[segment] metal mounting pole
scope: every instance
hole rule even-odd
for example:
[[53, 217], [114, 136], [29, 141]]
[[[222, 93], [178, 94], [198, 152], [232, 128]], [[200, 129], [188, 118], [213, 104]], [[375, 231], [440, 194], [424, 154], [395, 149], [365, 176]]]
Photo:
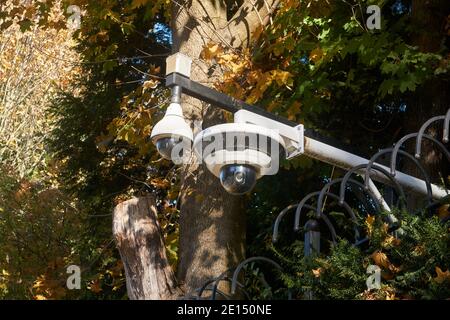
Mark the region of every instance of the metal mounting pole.
[[[280, 116], [271, 113], [261, 108], [251, 105], [193, 81], [185, 75], [175, 72], [166, 75], [166, 87], [178, 87], [182, 88], [183, 93], [203, 101], [227, 111], [234, 113], [240, 110], [246, 110], [293, 127], [298, 126], [298, 124]], [[318, 134], [311, 130], [305, 129], [304, 140], [304, 154], [310, 157], [338, 167], [347, 170], [358, 165], [367, 164], [369, 160], [350, 152], [343, 150], [348, 148], [340, 148], [336, 147], [339, 143], [332, 142], [335, 146], [329, 144], [328, 138], [321, 138]], [[400, 172], [396, 172], [395, 179], [408, 191], [423, 195], [427, 195], [427, 190], [425, 181]], [[432, 185], [432, 195], [434, 199], [439, 199], [447, 196], [447, 192], [442, 188], [436, 185]], [[372, 179], [386, 184], [391, 185], [391, 181], [382, 174], [378, 172], [373, 172]], [[389, 171], [388, 167], [375, 163], [377, 165]], [[357, 173], [363, 173], [363, 168]]]

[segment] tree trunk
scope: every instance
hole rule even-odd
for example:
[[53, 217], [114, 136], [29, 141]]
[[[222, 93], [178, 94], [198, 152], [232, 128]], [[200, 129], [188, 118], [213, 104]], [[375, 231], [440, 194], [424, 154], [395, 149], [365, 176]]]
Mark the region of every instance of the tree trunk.
[[[413, 35], [412, 36], [412, 44], [418, 47], [421, 52], [438, 52], [446, 36], [445, 28], [447, 17], [450, 13], [450, 2], [447, 0], [414, 0], [412, 3], [412, 11], [411, 15]], [[422, 85], [412, 96], [407, 105], [407, 110], [403, 124], [404, 134], [417, 132], [425, 121], [434, 116], [445, 114], [450, 105], [449, 82], [439, 79], [434, 79]], [[441, 152], [433, 145], [428, 141], [424, 141], [422, 149], [422, 162], [431, 178], [435, 182], [442, 182], [441, 178], [447, 176], [448, 168], [448, 164], [443, 158]], [[420, 171], [407, 161], [404, 168], [409, 173], [420, 178]], [[409, 209], [415, 209], [420, 207], [421, 203], [419, 198], [414, 198], [409, 200]], [[441, 141], [442, 126], [440, 129], [430, 133]], [[408, 146], [408, 151], [413, 154], [414, 143], [410, 142]]]
[[113, 233], [124, 265], [126, 280], [128, 297], [133, 300], [163, 300], [174, 299], [181, 295], [181, 290], [176, 287], [176, 280], [167, 258], [163, 241], [157, 217], [155, 198], [151, 196], [135, 198], [121, 203], [114, 208], [113, 225]]
[[[208, 280], [221, 274], [236, 265], [245, 258], [245, 218], [243, 210], [243, 197], [229, 195], [222, 187], [218, 179], [209, 172], [205, 166], [192, 163], [184, 166], [182, 174], [182, 184], [180, 198], [180, 234], [178, 279], [183, 282], [186, 292], [191, 294]], [[213, 83], [221, 77], [220, 71], [208, 76], [208, 68], [198, 59], [203, 48], [208, 42], [220, 42], [216, 34], [218, 26], [226, 22], [226, 9], [218, 3], [215, 8], [210, 1], [194, 1], [188, 6], [187, 1], [181, 1], [186, 3], [186, 8], [174, 5], [173, 22], [174, 52], [183, 52], [194, 60], [192, 68], [191, 79], [203, 83]], [[183, 103], [184, 114], [191, 121], [200, 121], [204, 128], [223, 120], [222, 113], [216, 109], [207, 106], [199, 101], [192, 98], [184, 98]], [[224, 286], [219, 289], [228, 291]], [[198, 127], [193, 130], [198, 131]]]
[[[180, 237], [178, 279], [184, 283], [186, 291], [190, 293], [201, 286], [208, 280], [221, 274], [234, 267], [245, 257], [245, 234], [244, 197], [230, 195], [221, 186], [219, 180], [208, 171], [205, 166], [192, 163], [184, 166], [182, 176], [182, 185], [180, 197]], [[264, 24], [277, 5], [278, 1], [268, 0], [249, 1], [245, 2], [228, 22], [226, 4], [235, 1], [221, 1], [217, 0], [205, 1], [194, 0], [190, 1], [183, 0], [173, 4], [172, 20], [173, 40], [173, 51], [184, 53], [193, 59], [191, 79], [210, 86], [221, 79], [222, 74], [219, 69], [210, 70], [199, 58], [203, 47], [210, 42], [221, 44], [225, 48], [241, 48], [248, 45], [251, 33], [260, 24], [261, 18]], [[223, 121], [223, 111], [208, 106], [193, 98], [184, 98], [183, 103], [184, 115], [191, 121], [199, 121], [204, 128]], [[221, 290], [227, 292], [228, 288], [222, 285]], [[193, 132], [199, 131], [197, 125]]]
[[[238, 265], [245, 257], [245, 237], [246, 229], [244, 211], [244, 196], [233, 196], [225, 191], [217, 178], [210, 173], [204, 165], [193, 162], [182, 167], [182, 184], [180, 194], [180, 233], [178, 279], [186, 296], [190, 296], [207, 281], [220, 275]], [[227, 48], [238, 48], [250, 44], [250, 35], [262, 22], [267, 24], [279, 1], [267, 0], [246, 1], [228, 21], [226, 3], [235, 3], [235, 1], [211, 0], [207, 1], [193, 0], [179, 0], [172, 3], [173, 52], [183, 52], [193, 59], [191, 79], [209, 86], [219, 81], [222, 75], [219, 69], [210, 70], [199, 58], [204, 46], [210, 42], [220, 44]], [[149, 197], [130, 200], [118, 205], [115, 210], [113, 231], [125, 266], [129, 299], [171, 299], [178, 296], [181, 290], [175, 286], [175, 278], [168, 264], [156, 217], [154, 199]], [[194, 134], [204, 128], [223, 121], [223, 112], [192, 98], [184, 97], [182, 104], [185, 118], [194, 124]], [[218, 287], [222, 292], [230, 292], [227, 283], [223, 282]]]

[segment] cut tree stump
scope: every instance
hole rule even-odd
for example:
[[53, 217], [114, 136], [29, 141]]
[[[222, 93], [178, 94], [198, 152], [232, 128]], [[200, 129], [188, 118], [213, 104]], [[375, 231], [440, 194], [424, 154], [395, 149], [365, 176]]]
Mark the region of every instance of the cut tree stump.
[[113, 234], [124, 265], [127, 289], [129, 299], [134, 300], [166, 300], [175, 299], [182, 295], [182, 292], [176, 284], [176, 279], [167, 258], [163, 239], [157, 218], [156, 201], [154, 197], [150, 196], [133, 198], [117, 205], [114, 210], [113, 223]]

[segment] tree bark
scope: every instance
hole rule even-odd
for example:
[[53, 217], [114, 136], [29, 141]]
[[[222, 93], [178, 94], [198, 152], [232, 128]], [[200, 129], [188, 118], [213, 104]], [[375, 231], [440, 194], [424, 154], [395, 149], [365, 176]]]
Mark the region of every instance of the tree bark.
[[[180, 237], [178, 279], [184, 283], [187, 292], [191, 293], [210, 279], [219, 275], [236, 266], [245, 256], [245, 232], [244, 197], [231, 195], [224, 190], [217, 179], [202, 165], [191, 163], [183, 167], [180, 200]], [[275, 10], [270, 6], [274, 6], [279, 2], [271, 0], [261, 1], [245, 1], [231, 20], [227, 22], [227, 9], [224, 1], [215, 0], [211, 1], [183, 1], [174, 2], [172, 15], [173, 51], [185, 53], [194, 60], [190, 79], [210, 86], [221, 79], [221, 70], [210, 70], [199, 58], [204, 46], [210, 42], [221, 44], [225, 48], [239, 48], [250, 43], [249, 39], [253, 31], [260, 23], [256, 16], [261, 16], [267, 22], [267, 17]], [[223, 121], [223, 112], [192, 98], [184, 98], [183, 103], [183, 110], [186, 118], [193, 122], [197, 121], [204, 128]], [[227, 292], [229, 288], [222, 282], [220, 290]], [[194, 128], [194, 134], [199, 130], [198, 125]]]
[[[193, 295], [207, 281], [220, 275], [238, 265], [245, 257], [245, 238], [246, 228], [244, 212], [245, 197], [231, 195], [223, 189], [218, 179], [210, 173], [204, 165], [193, 162], [182, 167], [182, 182], [180, 194], [180, 232], [178, 282], [187, 296]], [[199, 59], [203, 47], [210, 42], [221, 44], [226, 48], [235, 49], [249, 44], [252, 32], [262, 23], [267, 23], [279, 1], [269, 0], [244, 1], [234, 16], [228, 22], [226, 4], [231, 1], [215, 0], [206, 1], [194, 0], [178, 0], [172, 2], [173, 51], [184, 53], [193, 59], [191, 79], [210, 86], [221, 79], [222, 75], [219, 69], [209, 70], [207, 65]], [[182, 291], [176, 285], [176, 280], [168, 263], [157, 220], [154, 199], [150, 197], [128, 200], [118, 205], [114, 211], [113, 231], [125, 268], [129, 299], [172, 299], [178, 297]], [[194, 134], [203, 128], [223, 122], [223, 112], [192, 98], [184, 97], [182, 105], [185, 118], [194, 125]], [[229, 285], [223, 281], [218, 288], [224, 292], [229, 292]]]
[[135, 198], [121, 203], [115, 207], [113, 219], [113, 233], [124, 265], [128, 297], [132, 300], [164, 300], [175, 299], [183, 293], [176, 285], [176, 280], [167, 258], [165, 250], [164, 243], [157, 218], [155, 198], [151, 196]]
[[[205, 166], [194, 162], [184, 166], [182, 174], [182, 184], [180, 196], [180, 234], [178, 279], [183, 282], [188, 296], [210, 279], [216, 277], [237, 264], [244, 259], [245, 230], [245, 217], [243, 213], [243, 198], [229, 195], [222, 187], [218, 179], [209, 172]], [[207, 66], [199, 60], [203, 46], [210, 42], [222, 43], [217, 33], [220, 25], [226, 23], [226, 10], [218, 2], [215, 7], [211, 1], [194, 1], [189, 5], [184, 1], [185, 7], [174, 6], [173, 47], [173, 52], [182, 52], [191, 57], [194, 61], [192, 68], [191, 79], [203, 83], [213, 83], [222, 77], [219, 71], [209, 75]], [[223, 120], [222, 113], [192, 98], [185, 98], [182, 103], [185, 116], [192, 121], [199, 121], [200, 125], [206, 127]], [[197, 123], [194, 130], [194, 135], [199, 129]], [[227, 291], [227, 288], [222, 287], [219, 289]]]

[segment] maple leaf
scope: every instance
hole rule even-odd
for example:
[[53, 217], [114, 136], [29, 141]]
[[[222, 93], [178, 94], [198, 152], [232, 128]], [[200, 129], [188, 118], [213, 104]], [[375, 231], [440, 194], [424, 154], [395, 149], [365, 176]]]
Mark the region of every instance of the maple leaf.
[[312, 271], [313, 273], [316, 278], [319, 278], [321, 274], [323, 271], [324, 270], [320, 267], [316, 269], [313, 269]]
[[99, 279], [95, 279], [97, 280], [92, 281], [89, 287], [89, 288], [93, 293], [97, 293], [97, 294], [101, 292], [102, 290]]
[[386, 269], [388, 269], [390, 264], [389, 260], [386, 254], [382, 252], [378, 251], [375, 251], [371, 256], [371, 257], [375, 263], [377, 265]]
[[391, 235], [389, 235], [383, 240], [382, 245], [383, 247], [398, 246], [401, 242], [401, 240]]
[[450, 281], [450, 271], [448, 270], [444, 272], [443, 273], [442, 269], [436, 266], [435, 269], [437, 275], [434, 279], [434, 281], [440, 284], [441, 284], [446, 281]]
[[276, 81], [279, 86], [285, 85], [289, 86], [292, 85], [292, 74], [286, 71], [284, 71], [277, 69], [278, 70], [273, 70], [271, 73], [272, 79]]
[[211, 42], [205, 46], [200, 55], [201, 58], [205, 60], [211, 60], [215, 58], [217, 56], [222, 53], [222, 49], [219, 44], [215, 44]]

